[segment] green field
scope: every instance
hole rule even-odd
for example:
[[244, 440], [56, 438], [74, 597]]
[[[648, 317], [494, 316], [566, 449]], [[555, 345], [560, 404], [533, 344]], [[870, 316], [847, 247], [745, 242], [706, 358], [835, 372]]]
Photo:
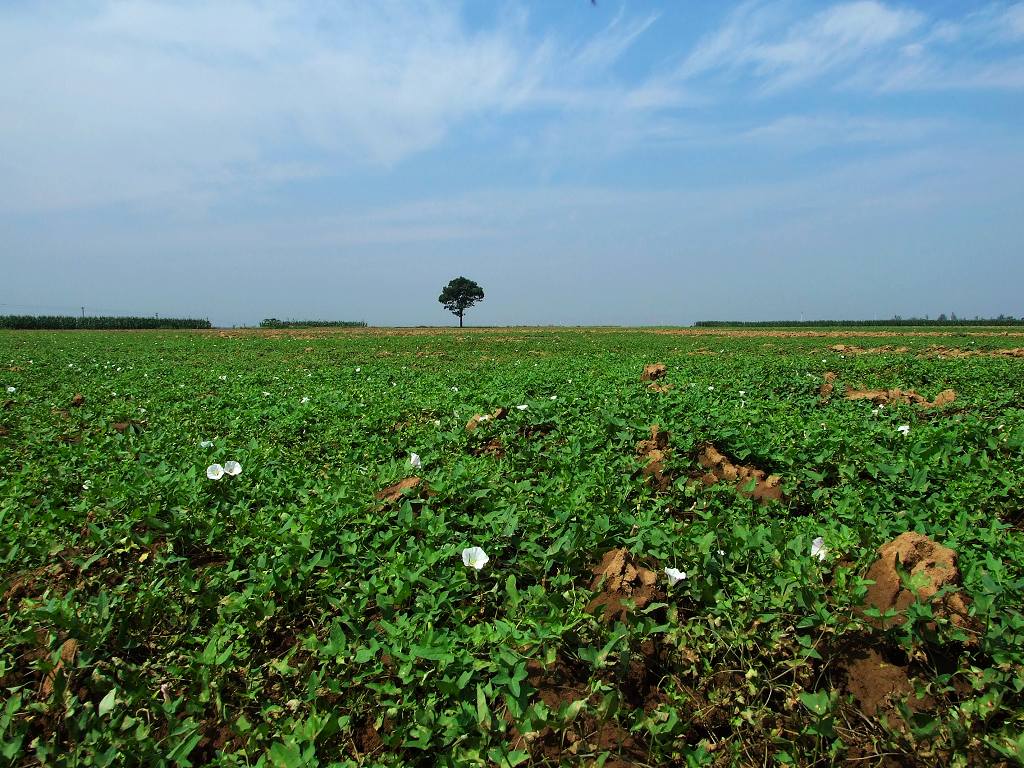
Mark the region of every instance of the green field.
[[[14, 765], [828, 765], [1020, 765], [1024, 757], [1024, 358], [999, 351], [1024, 346], [1019, 333], [972, 330], [697, 333], [615, 330], [152, 332], [0, 332], [0, 759]], [[910, 530], [956, 554], [935, 595], [931, 558], [892, 566], [903, 602], [894, 613], [870, 607], [868, 574], [882, 546]], [[928, 400], [951, 388], [956, 400], [937, 406], [846, 398], [857, 388], [914, 390]], [[702, 466], [711, 446], [730, 463], [764, 472], [736, 482], [725, 465]], [[656, 392], [639, 378], [646, 363], [668, 366]], [[380, 491], [414, 475], [425, 481], [392, 501]], [[463, 548], [482, 547], [490, 559], [480, 570], [463, 564]], [[238, 460], [242, 473], [208, 480], [207, 466]], [[779, 500], [750, 498], [762, 483], [778, 490]], [[835, 373], [831, 396], [821, 395], [826, 372]], [[687, 573], [671, 585], [665, 567]]]

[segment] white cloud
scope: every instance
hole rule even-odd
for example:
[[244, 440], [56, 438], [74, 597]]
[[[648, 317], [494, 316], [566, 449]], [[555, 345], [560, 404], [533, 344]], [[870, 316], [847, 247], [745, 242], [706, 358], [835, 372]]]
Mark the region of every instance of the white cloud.
[[685, 79], [716, 71], [753, 75], [766, 91], [779, 90], [821, 77], [842, 66], [850, 64], [891, 43], [905, 38], [923, 22], [923, 16], [915, 11], [894, 9], [874, 0], [859, 0], [831, 6], [803, 20], [781, 15], [779, 8], [747, 2], [731, 14], [722, 27], [700, 43], [684, 62], [680, 73]]
[[455, 125], [477, 115], [536, 110], [650, 108], [672, 99], [642, 83], [627, 86], [611, 82], [610, 71], [655, 19], [617, 20], [579, 46], [531, 33], [524, 14], [505, 14], [485, 29], [472, 29], [455, 4], [390, 0], [335, 4], [267, 2], [189, 3], [142, 0], [131, 3], [103, 2], [93, 5], [0, 10], [0, 93], [5, 94], [5, 117], [0, 123], [0, 204], [10, 209], [31, 210], [114, 203], [157, 204], [186, 199], [200, 206], [238, 188], [358, 167], [390, 167], [443, 141]]

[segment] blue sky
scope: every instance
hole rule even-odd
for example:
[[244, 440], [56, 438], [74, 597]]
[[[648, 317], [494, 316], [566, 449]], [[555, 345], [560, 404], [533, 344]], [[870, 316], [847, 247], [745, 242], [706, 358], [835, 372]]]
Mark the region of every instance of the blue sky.
[[685, 324], [697, 319], [866, 318], [898, 315], [1024, 313], [1024, 3], [904, 2], [589, 3], [584, 0], [417, 2], [36, 2], [9, 0], [0, 6], [0, 312], [88, 311], [206, 316], [218, 324], [254, 323], [267, 316], [361, 319], [380, 326], [452, 323], [436, 299], [442, 285], [461, 273], [482, 283], [488, 298], [466, 315], [470, 324]]

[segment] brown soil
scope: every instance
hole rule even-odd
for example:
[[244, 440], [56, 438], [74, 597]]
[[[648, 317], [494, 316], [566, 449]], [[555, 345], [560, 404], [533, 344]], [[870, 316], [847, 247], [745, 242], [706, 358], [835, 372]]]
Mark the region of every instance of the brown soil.
[[669, 438], [669, 433], [660, 429], [658, 424], [650, 426], [650, 439], [639, 441], [636, 446], [637, 455], [641, 457], [645, 463], [639, 473], [655, 488], [660, 491], [666, 490], [671, 484], [672, 478], [665, 470], [664, 464], [670, 453], [668, 446]]
[[[785, 500], [780, 477], [750, 465], [737, 465], [731, 461], [711, 444], [707, 444], [700, 451], [698, 458], [700, 465], [707, 471], [701, 477], [702, 484], [709, 486], [724, 481], [735, 485], [737, 491], [743, 495], [762, 503]], [[751, 483], [754, 487], [750, 490]]]
[[[971, 622], [967, 615], [967, 598], [959, 590], [950, 592], [939, 598], [935, 598], [940, 589], [959, 586], [960, 573], [957, 567], [957, 556], [955, 552], [916, 532], [906, 532], [881, 547], [878, 558], [870, 568], [865, 578], [875, 582], [868, 589], [864, 606], [876, 608], [884, 614], [887, 610], [904, 611], [917, 600], [932, 602], [934, 615], [948, 618], [956, 626], [971, 629]], [[896, 568], [897, 560], [909, 575], [915, 589], [908, 589], [903, 584]], [[889, 626], [903, 623], [905, 617], [897, 616], [884, 622], [875, 619], [873, 623]]]
[[888, 715], [891, 722], [899, 701], [906, 699], [908, 706], [919, 711], [930, 708], [935, 702], [911, 696], [913, 687], [907, 667], [887, 661], [879, 651], [873, 648], [856, 650], [839, 662], [838, 667], [846, 691], [852, 694], [858, 707], [866, 716], [873, 717], [880, 714]]
[[957, 358], [970, 357], [994, 357], [1017, 358], [1024, 358], [1024, 348], [1019, 347], [1015, 348], [980, 350], [969, 350], [939, 346], [931, 346], [925, 350], [922, 356], [933, 356]]
[[503, 458], [506, 454], [505, 449], [500, 439], [496, 437], [488, 441], [477, 445], [471, 448], [471, 453], [476, 456], [491, 456], [498, 459]]
[[71, 407], [81, 407], [85, 402], [85, 397], [80, 393], [76, 393], [72, 398], [70, 403]]
[[630, 610], [639, 610], [656, 600], [664, 597], [664, 593], [656, 586], [657, 576], [655, 572], [635, 564], [627, 549], [619, 548], [607, 552], [599, 565], [593, 568], [594, 578], [590, 586], [591, 590], [598, 593], [585, 608], [589, 613], [600, 613], [602, 619], [606, 624], [617, 620], [625, 620]]
[[656, 393], [663, 394], [668, 392], [672, 389], [673, 385], [668, 383], [660, 383], [652, 382], [647, 386], [648, 390]]
[[861, 400], [866, 399], [877, 405], [896, 403], [919, 405], [924, 408], [932, 408], [944, 406], [955, 401], [956, 397], [955, 391], [950, 389], [943, 390], [931, 401], [912, 390], [901, 390], [897, 388], [886, 389], [846, 390], [845, 397], [850, 400]]
[[59, 658], [55, 666], [44, 678], [40, 687], [38, 697], [40, 701], [44, 701], [49, 698], [53, 691], [58, 678], [64, 673], [64, 670], [72, 665], [77, 654], [79, 646], [77, 641], [73, 639], [68, 639], [61, 645], [59, 653]]
[[894, 353], [905, 353], [911, 350], [906, 346], [896, 346], [885, 345], [877, 347], [867, 348], [854, 345], [837, 344], [829, 347], [830, 350], [838, 353], [852, 355]]
[[[631, 733], [612, 718], [602, 718], [595, 712], [601, 701], [601, 695], [592, 693], [590, 679], [592, 671], [589, 667], [560, 655], [547, 667], [535, 659], [527, 662], [528, 684], [536, 690], [535, 696], [553, 712], [559, 712], [576, 702], [585, 702], [585, 707], [561, 730], [547, 726], [537, 732], [523, 733], [513, 730], [512, 747], [530, 751], [533, 758], [551, 764], [583, 759], [585, 755], [604, 752], [611, 753], [603, 765], [613, 768], [650, 764], [649, 749], [642, 737]], [[660, 688], [666, 667], [665, 652], [652, 639], [647, 639], [634, 651], [626, 653], [619, 663], [596, 674], [602, 682], [616, 686], [621, 694], [623, 711], [642, 710], [650, 712], [666, 699]]]
[[[420, 478], [413, 476], [404, 479], [374, 494], [377, 499], [389, 504], [397, 503], [405, 497], [422, 499], [432, 494], [428, 484]], [[415, 493], [406, 493], [406, 491], [415, 491]]]
[[834, 390], [834, 383], [837, 378], [837, 373], [829, 371], [824, 374], [824, 380], [819, 390], [820, 399], [823, 403], [829, 401]]
[[667, 374], [667, 366], [662, 363], [645, 364], [641, 377], [641, 381], [653, 381], [664, 378]]
[[476, 414], [470, 419], [465, 428], [467, 432], [474, 432], [480, 425], [489, 421], [495, 421], [505, 419], [509, 412], [507, 408], [500, 407], [490, 414]]

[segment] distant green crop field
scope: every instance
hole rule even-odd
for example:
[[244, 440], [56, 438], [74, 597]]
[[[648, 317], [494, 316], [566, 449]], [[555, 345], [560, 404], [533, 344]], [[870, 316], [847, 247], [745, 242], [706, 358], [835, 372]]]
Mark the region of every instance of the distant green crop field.
[[[0, 333], [0, 759], [12, 765], [755, 765], [898, 764], [903, 766], [1021, 764], [1024, 757], [1024, 337], [1010, 331], [670, 331], [521, 329], [358, 331]], [[665, 364], [653, 382], [640, 381], [645, 364]]]

